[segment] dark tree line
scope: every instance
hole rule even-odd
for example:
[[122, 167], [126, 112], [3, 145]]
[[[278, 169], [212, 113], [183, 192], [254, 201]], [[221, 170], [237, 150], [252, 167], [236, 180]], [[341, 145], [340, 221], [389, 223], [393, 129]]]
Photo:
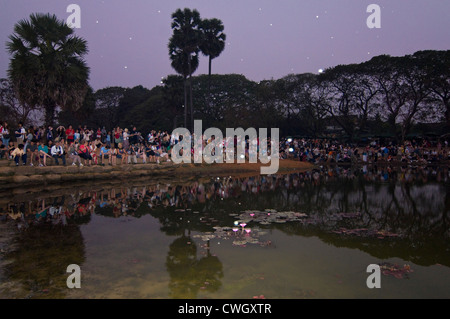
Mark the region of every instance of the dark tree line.
[[[139, 86], [132, 88], [108, 87], [95, 92], [88, 84], [89, 69], [84, 62], [84, 56], [88, 51], [86, 41], [74, 35], [72, 29], [51, 15], [35, 14], [17, 23], [6, 47], [12, 56], [8, 72], [9, 79], [0, 79], [0, 118], [13, 124], [20, 121], [31, 125], [30, 114], [39, 111], [45, 113], [45, 124], [82, 125], [107, 128], [136, 126], [142, 133], [153, 129], [170, 130], [182, 126], [192, 129], [193, 119], [203, 119], [203, 127], [217, 127], [223, 130], [228, 127], [280, 128], [282, 134], [318, 137], [333, 133], [352, 141], [367, 136], [389, 136], [401, 141], [427, 125], [433, 127], [436, 135], [448, 134], [450, 125], [450, 51], [421, 51], [401, 57], [382, 55], [360, 64], [338, 65], [318, 74], [290, 74], [280, 79], [255, 82], [237, 74], [217, 75], [211, 73], [211, 61], [219, 56], [224, 49], [226, 39], [222, 22], [217, 19], [201, 19], [197, 10], [179, 9], [172, 14], [172, 34], [168, 46], [172, 66], [179, 75], [168, 75], [159, 86], [149, 89]], [[192, 76], [198, 67], [200, 51], [209, 58], [209, 75]]]
[[[448, 133], [450, 125], [450, 51], [422, 51], [403, 57], [378, 56], [362, 64], [340, 65], [326, 70], [320, 74], [290, 74], [280, 79], [255, 82], [237, 74], [217, 75], [201, 75], [192, 77], [192, 87], [195, 119], [201, 119], [204, 127], [232, 128], [243, 127], [279, 127], [283, 135], [297, 135], [315, 137], [323, 136], [333, 127], [339, 131], [340, 135], [352, 140], [367, 136], [391, 136], [401, 142], [422, 123], [432, 123], [438, 135]], [[170, 75], [163, 80], [162, 84], [150, 89], [139, 86], [133, 88], [109, 87], [94, 92], [90, 90], [82, 106], [77, 110], [66, 110], [59, 113], [59, 123], [64, 124], [79, 124], [110, 129], [116, 126], [127, 127], [135, 126], [143, 133], [153, 129], [170, 131], [184, 125], [184, 77], [177, 75]], [[4, 80], [2, 86], [2, 105], [11, 105], [11, 94]], [[6, 101], [3, 96], [10, 96]]]
[[[280, 79], [255, 82], [237, 74], [217, 75], [201, 75], [192, 77], [193, 100], [195, 104], [194, 118], [203, 120], [203, 127], [217, 127], [225, 131], [226, 127], [260, 128], [279, 127], [283, 135], [297, 135], [313, 137], [325, 136], [333, 127], [344, 137], [353, 140], [366, 136], [389, 136], [401, 141], [423, 123], [432, 124], [438, 134], [449, 133], [450, 51], [422, 51], [409, 56], [400, 57], [378, 56], [362, 64], [340, 65], [326, 70], [320, 74], [290, 74]], [[125, 127], [136, 125], [139, 130], [146, 131], [153, 129], [170, 130], [183, 125], [184, 119], [184, 80], [182, 76], [172, 75], [164, 79], [161, 84], [149, 90], [140, 86], [133, 88], [105, 88], [94, 93], [94, 105], [89, 116], [83, 119], [83, 123], [111, 128], [118, 125]], [[67, 121], [74, 120], [76, 112], [67, 117]]]
[[[192, 77], [192, 89], [195, 106], [194, 118], [203, 120], [203, 127], [217, 127], [223, 130], [228, 127], [279, 127], [284, 135], [323, 136], [334, 126], [345, 138], [354, 139], [370, 135], [384, 135], [393, 137], [400, 141], [406, 138], [421, 123], [433, 123], [438, 134], [449, 133], [450, 121], [450, 51], [421, 51], [412, 55], [401, 57], [379, 56], [362, 64], [340, 65], [326, 70], [320, 74], [291, 74], [276, 80], [268, 80], [257, 83], [237, 74], [219, 75], [201, 75]], [[184, 77], [170, 74], [160, 84], [150, 90], [141, 86], [132, 88], [110, 87], [96, 91], [88, 90], [83, 104], [76, 110], [68, 109], [60, 112], [58, 119], [61, 124], [77, 124], [112, 128], [116, 126], [126, 127], [135, 126], [143, 132], [152, 129], [171, 130], [184, 124]], [[22, 120], [27, 117], [27, 108], [16, 99], [7, 80], [1, 80], [1, 113], [17, 116]]]

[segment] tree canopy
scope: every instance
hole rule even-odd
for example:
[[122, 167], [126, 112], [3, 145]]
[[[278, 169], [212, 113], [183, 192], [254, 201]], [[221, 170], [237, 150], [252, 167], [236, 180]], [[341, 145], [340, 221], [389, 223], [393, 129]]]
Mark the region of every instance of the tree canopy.
[[8, 52], [12, 55], [8, 71], [8, 76], [21, 103], [45, 109], [45, 121], [47, 125], [53, 124], [56, 108], [76, 110], [82, 106], [89, 88], [88, 82], [89, 74], [89, 68], [84, 60], [84, 56], [88, 51], [86, 40], [74, 35], [74, 31], [63, 21], [59, 20], [55, 15], [37, 13], [30, 15], [29, 20], [23, 19], [14, 26], [14, 32], [9, 38], [7, 45]]

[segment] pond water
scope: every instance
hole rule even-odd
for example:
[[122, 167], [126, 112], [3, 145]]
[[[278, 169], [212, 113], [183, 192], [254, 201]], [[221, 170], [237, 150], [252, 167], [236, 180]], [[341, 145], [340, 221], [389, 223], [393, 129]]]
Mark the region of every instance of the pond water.
[[[233, 299], [362, 298], [450, 298], [450, 175], [447, 167], [405, 168], [368, 167], [350, 168], [335, 167], [288, 175], [235, 178], [231, 176], [189, 181], [165, 180], [131, 181], [117, 185], [63, 185], [59, 188], [15, 190], [2, 194], [0, 230], [0, 298], [150, 298], [154, 299], [191, 298]], [[69, 289], [66, 283], [69, 264], [79, 265], [81, 272], [81, 289]], [[368, 289], [366, 282], [370, 274], [366, 268], [372, 264], [379, 264], [381, 288]]]

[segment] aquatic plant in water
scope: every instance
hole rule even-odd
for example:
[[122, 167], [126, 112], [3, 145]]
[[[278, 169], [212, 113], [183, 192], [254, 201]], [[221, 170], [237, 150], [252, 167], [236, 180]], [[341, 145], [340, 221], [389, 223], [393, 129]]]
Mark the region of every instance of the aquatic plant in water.
[[395, 264], [384, 262], [379, 264], [380, 268], [382, 274], [388, 276], [392, 276], [398, 279], [409, 279], [409, 273], [413, 272], [413, 271], [410, 266], [406, 264], [402, 266]]

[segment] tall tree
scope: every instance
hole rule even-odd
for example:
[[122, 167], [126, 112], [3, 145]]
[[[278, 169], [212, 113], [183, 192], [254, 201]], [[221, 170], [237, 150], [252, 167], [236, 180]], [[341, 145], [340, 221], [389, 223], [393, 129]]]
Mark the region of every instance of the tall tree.
[[183, 102], [183, 97], [181, 91], [184, 84], [182, 76], [174, 75], [170, 75], [162, 80], [163, 88], [163, 96], [164, 102], [169, 112], [172, 116], [173, 124], [172, 130], [178, 127], [178, 122], [180, 110], [182, 110]]
[[100, 127], [104, 126], [105, 119], [103, 116], [97, 120], [95, 116], [96, 102], [95, 94], [92, 88], [89, 87], [84, 100], [81, 107], [76, 110], [66, 109], [61, 110], [57, 117], [59, 124], [67, 127], [71, 124], [74, 128], [80, 125], [87, 125], [90, 127]]
[[18, 122], [22, 122], [26, 127], [31, 123], [30, 114], [36, 109], [31, 106], [27, 104], [23, 103], [19, 101], [11, 83], [8, 79], [1, 78], [0, 81], [0, 119], [5, 120], [10, 124], [17, 125]]
[[223, 51], [225, 47], [226, 36], [223, 32], [224, 30], [224, 26], [221, 20], [214, 18], [212, 19], [203, 19], [200, 24], [200, 28], [202, 32], [202, 37], [201, 42], [199, 47], [201, 51], [204, 55], [209, 57], [209, 62], [208, 73], [211, 77], [211, 68], [212, 60], [218, 57]]
[[426, 72], [426, 77], [431, 89], [430, 96], [430, 104], [434, 104], [437, 102], [441, 109], [434, 113], [443, 113], [448, 131], [450, 128], [450, 57], [450, 50], [444, 51], [430, 51], [422, 51], [416, 52], [413, 56], [422, 61], [423, 61]]
[[319, 76], [328, 90], [328, 102], [326, 105], [326, 110], [330, 116], [344, 131], [350, 139], [354, 138], [356, 131], [356, 118], [354, 97], [357, 86], [356, 76], [354, 70], [354, 65], [339, 65], [331, 69], [327, 70]]
[[74, 31], [65, 22], [60, 20], [55, 15], [35, 13], [30, 15], [30, 20], [21, 20], [14, 27], [14, 32], [7, 43], [7, 48], [12, 57], [9, 64], [8, 75], [21, 102], [29, 105], [42, 107], [45, 111], [45, 123], [49, 125], [53, 124], [56, 108], [76, 110], [82, 106], [89, 87], [88, 83], [89, 69], [83, 58], [88, 51], [87, 42], [83, 39], [74, 35]]
[[111, 130], [119, 125], [121, 119], [119, 115], [119, 106], [124, 94], [127, 89], [122, 87], [109, 87], [101, 89], [95, 92], [96, 113], [95, 120], [101, 121], [107, 130]]
[[[193, 112], [192, 82], [191, 79], [192, 75], [198, 67], [199, 62], [198, 59], [199, 47], [201, 40], [201, 32], [199, 27], [201, 20], [199, 12], [196, 9], [192, 10], [185, 8], [184, 10], [178, 9], [172, 14], [172, 26], [173, 33], [169, 41], [169, 55], [172, 62], [171, 64], [177, 73], [183, 76], [185, 84], [185, 126], [192, 130], [194, 117]], [[188, 127], [187, 110], [187, 91], [186, 84], [189, 84], [190, 110], [190, 123]]]
[[402, 84], [402, 73], [399, 67], [398, 57], [392, 57], [388, 55], [380, 55], [364, 63], [363, 66], [368, 74], [370, 74], [378, 90], [382, 107], [382, 113], [381, 111], [382, 120], [386, 120], [391, 130], [391, 133], [398, 142], [401, 138], [401, 133], [397, 128], [397, 124], [403, 108], [404, 108], [407, 102], [406, 86]]
[[141, 85], [139, 85], [132, 88], [128, 88], [123, 91], [123, 96], [120, 98], [117, 111], [117, 115], [119, 120], [118, 125], [124, 128], [130, 128], [135, 125], [134, 121], [137, 121], [137, 116], [131, 116], [130, 114], [133, 109], [138, 105], [144, 102], [151, 97], [151, 91]]
[[430, 87], [425, 68], [424, 61], [416, 57], [407, 55], [408, 56], [403, 57], [398, 60], [401, 73], [400, 84], [404, 87], [403, 91], [405, 92], [406, 102], [400, 115], [401, 133], [401, 140], [404, 141], [412, 126], [416, 122], [420, 119], [423, 120], [427, 117], [429, 111], [426, 107], [425, 101], [430, 94]]

